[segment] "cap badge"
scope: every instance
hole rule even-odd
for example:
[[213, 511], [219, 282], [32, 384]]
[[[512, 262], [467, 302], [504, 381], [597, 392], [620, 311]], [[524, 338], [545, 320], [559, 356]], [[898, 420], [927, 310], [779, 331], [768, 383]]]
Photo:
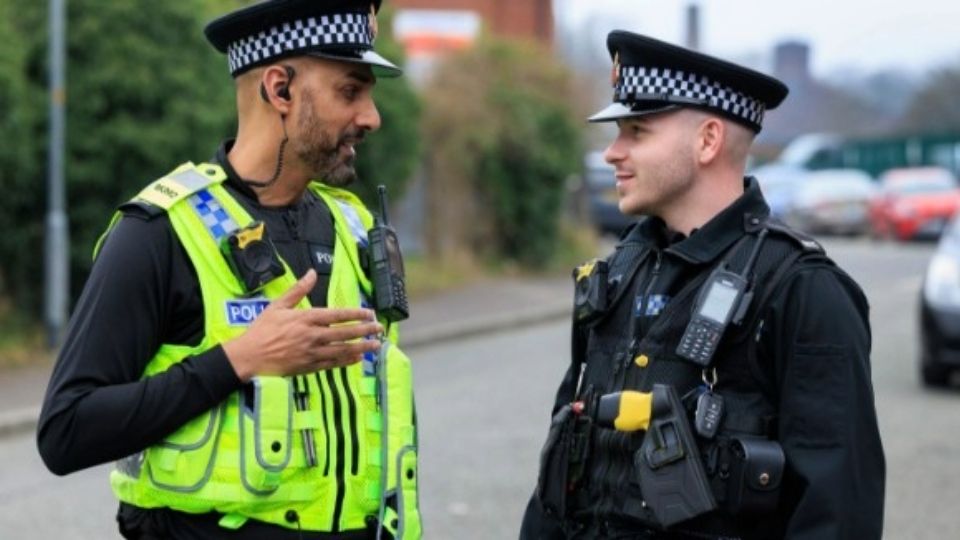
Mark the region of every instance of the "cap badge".
[[369, 26], [369, 30], [371, 37], [371, 41], [375, 40], [377, 36], [378, 32], [378, 23], [376, 17], [376, 12], [375, 5], [371, 3], [370, 7]]
[[617, 52], [614, 57], [613, 61], [613, 65], [611, 75], [611, 86], [616, 87], [619, 77], [620, 66], [619, 61], [619, 53]]

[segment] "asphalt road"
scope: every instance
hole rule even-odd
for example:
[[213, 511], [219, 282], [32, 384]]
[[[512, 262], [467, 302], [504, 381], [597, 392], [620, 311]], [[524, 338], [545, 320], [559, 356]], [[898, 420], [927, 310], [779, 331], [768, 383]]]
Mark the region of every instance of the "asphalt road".
[[[553, 323], [414, 350], [418, 405], [421, 422], [421, 497], [427, 540], [495, 540], [516, 538], [522, 512], [534, 483], [539, 449], [545, 434], [549, 405], [567, 359], [568, 329], [565, 323]], [[888, 482], [885, 539], [938, 540], [957, 537], [956, 495], [960, 472], [955, 460], [960, 453], [960, 431], [956, 420], [960, 414], [960, 390], [929, 391], [919, 384], [916, 360], [916, 308], [920, 277], [933, 244], [899, 245], [856, 241], [828, 241], [828, 251], [862, 283], [872, 304], [874, 382], [888, 464]], [[117, 537], [112, 521], [115, 505], [108, 487], [106, 465], [64, 478], [53, 477], [39, 462], [31, 435], [0, 441], [0, 539], [13, 540], [41, 538], [96, 539]]]

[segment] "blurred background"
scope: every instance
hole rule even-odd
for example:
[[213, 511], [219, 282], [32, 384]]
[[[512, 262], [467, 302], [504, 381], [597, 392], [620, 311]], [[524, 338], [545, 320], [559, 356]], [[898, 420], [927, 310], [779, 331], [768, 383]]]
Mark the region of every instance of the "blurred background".
[[[627, 29], [723, 57], [782, 78], [791, 88], [784, 105], [768, 113], [747, 173], [757, 177], [777, 217], [815, 235], [862, 282], [874, 308], [876, 384], [898, 499], [914, 501], [889, 520], [895, 538], [943, 538], [956, 522], [948, 513], [929, 510], [951, 490], [936, 463], [950, 464], [960, 445], [954, 438], [960, 353], [960, 224], [956, 219], [960, 165], [960, 3], [943, 0], [760, 2], [732, 0], [384, 0], [376, 49], [406, 68], [405, 78], [381, 81], [374, 90], [384, 127], [358, 149], [359, 195], [372, 204], [378, 183], [388, 187], [391, 219], [399, 232], [414, 299], [495, 277], [566, 277], [577, 262], [608, 252], [615, 237], [634, 219], [619, 214], [612, 170], [601, 158], [613, 126], [586, 124], [585, 117], [611, 101], [610, 62], [604, 43], [610, 29]], [[118, 205], [183, 161], [204, 162], [235, 129], [234, 91], [225, 60], [206, 43], [201, 29], [214, 16], [250, 3], [239, 0], [179, 0], [175, 2], [104, 2], [100, 0], [0, 1], [0, 189], [0, 368], [50, 362], [90, 268], [92, 248]], [[521, 487], [502, 500], [501, 514], [483, 521], [513, 532], [535, 470], [536, 449], [542, 441], [543, 413], [563, 365], [564, 346], [538, 355], [550, 369], [541, 390], [515, 421], [503, 460], [521, 459], [511, 479]], [[436, 503], [451, 531], [462, 529], [467, 502]], [[541, 334], [523, 334], [501, 344], [498, 358]], [[449, 357], [470, 354], [438, 350], [422, 355], [443, 366]], [[419, 396], [440, 392], [455, 374], [446, 373]], [[508, 400], [530, 395], [501, 387], [493, 372], [490, 381]], [[901, 429], [918, 429], [921, 414], [930, 429], [898, 438]], [[567, 329], [557, 326], [547, 338], [565, 344]], [[918, 516], [933, 524], [924, 537], [914, 527]], [[444, 430], [474, 413], [464, 408]], [[484, 480], [483, 473], [464, 480], [465, 487]], [[492, 498], [503, 495], [486, 477]], [[485, 398], [461, 399], [465, 407]], [[458, 538], [511, 537], [480, 534]]]
[[[880, 176], [890, 168], [939, 167], [947, 178], [960, 170], [960, 47], [952, 37], [960, 7], [940, 0], [917, 0], [912, 3], [820, 0], [781, 7], [744, 1], [536, 0], [392, 0], [384, 5], [377, 48], [407, 68], [407, 77], [381, 83], [375, 91], [385, 127], [360, 150], [358, 194], [373, 203], [376, 184], [388, 186], [392, 217], [410, 262], [414, 295], [492, 273], [565, 270], [595, 247], [598, 235], [617, 235], [632, 219], [618, 213], [612, 173], [600, 154], [612, 135], [610, 124], [590, 125], [583, 118], [610, 101], [609, 60], [604, 38], [611, 29], [626, 28], [736, 61], [782, 78], [792, 89], [786, 103], [769, 113], [750, 164], [782, 219], [818, 234], [838, 233], [904, 240], [936, 238], [953, 212], [949, 204], [929, 211], [922, 202], [900, 200], [898, 188], [881, 186]], [[90, 266], [90, 252], [115, 207], [179, 163], [205, 161], [234, 129], [233, 90], [224, 59], [205, 42], [201, 27], [215, 15], [251, 2], [238, 0], [185, 0], [175, 3], [109, 5], [93, 0], [52, 0], [27, 3], [0, 0], [0, 101], [6, 105], [0, 124], [0, 180], [4, 189], [0, 221], [9, 234], [0, 236], [0, 328], [0, 351], [26, 339], [55, 348]], [[848, 187], [847, 168], [871, 177], [875, 188]], [[833, 170], [811, 183], [805, 172]]]

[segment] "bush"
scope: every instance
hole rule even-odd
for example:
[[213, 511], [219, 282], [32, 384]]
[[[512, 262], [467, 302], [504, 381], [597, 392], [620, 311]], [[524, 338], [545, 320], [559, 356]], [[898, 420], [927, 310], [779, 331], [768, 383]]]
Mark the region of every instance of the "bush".
[[551, 53], [536, 44], [485, 38], [472, 48], [452, 56], [438, 70], [433, 82], [426, 90], [425, 139], [432, 150], [427, 169], [427, 196], [428, 230], [425, 244], [429, 256], [441, 258], [481, 256], [512, 260], [532, 268], [546, 268], [556, 252], [566, 179], [578, 169], [583, 150], [583, 116], [578, 112], [574, 77]]

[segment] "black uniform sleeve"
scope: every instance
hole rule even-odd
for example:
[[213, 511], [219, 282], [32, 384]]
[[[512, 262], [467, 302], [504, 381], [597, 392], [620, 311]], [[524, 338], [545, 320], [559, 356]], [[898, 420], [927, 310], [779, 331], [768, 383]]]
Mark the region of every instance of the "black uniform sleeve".
[[878, 427], [870, 365], [871, 340], [867, 301], [858, 285], [841, 270], [824, 265], [800, 270], [773, 301], [766, 321], [762, 345], [775, 360], [776, 381], [780, 392], [778, 436], [787, 459], [782, 508], [796, 508], [791, 516], [784, 516], [788, 524], [786, 538], [793, 540], [880, 539], [882, 531], [885, 482], [885, 459]]
[[153, 445], [194, 417], [218, 404], [241, 384], [220, 346], [177, 364], [164, 373], [143, 380], [141, 374], [161, 343], [198, 344], [203, 328], [202, 306], [196, 275], [166, 216], [152, 218], [124, 216], [114, 227], [104, 243], [74, 311], [44, 399], [37, 434], [38, 450], [46, 465], [53, 473], [62, 475], [131, 455]]

